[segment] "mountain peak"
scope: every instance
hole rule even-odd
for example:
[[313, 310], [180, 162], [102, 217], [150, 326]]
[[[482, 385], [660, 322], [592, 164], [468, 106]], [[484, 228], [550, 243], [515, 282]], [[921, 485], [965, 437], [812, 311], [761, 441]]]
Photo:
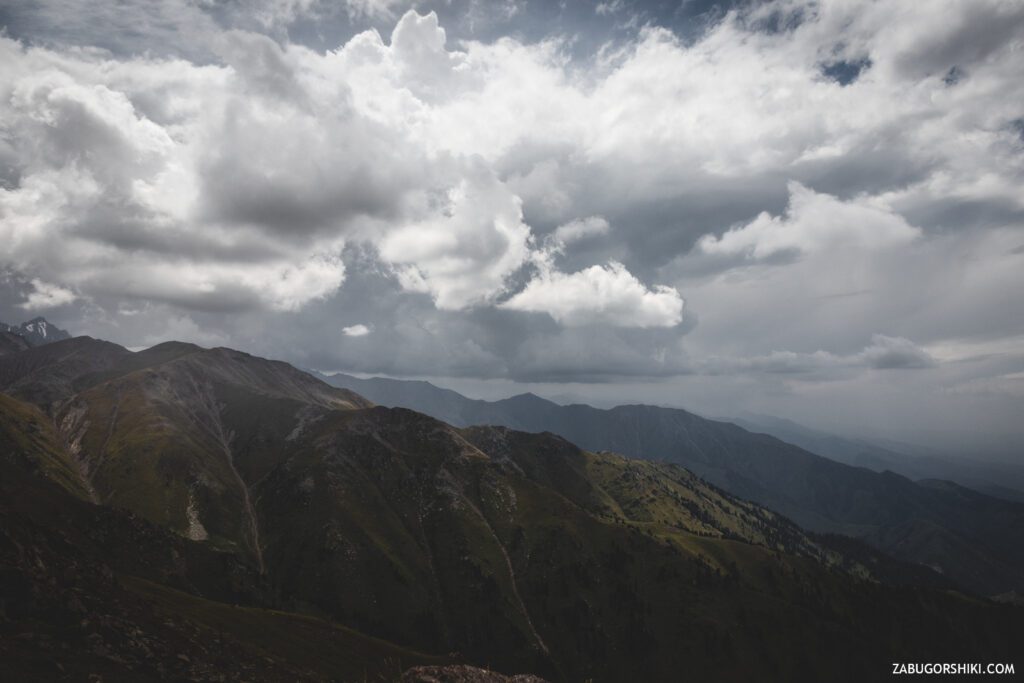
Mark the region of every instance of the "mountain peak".
[[72, 338], [68, 332], [54, 325], [41, 316], [38, 316], [17, 326], [0, 323], [0, 331], [10, 332], [23, 338], [32, 347]]

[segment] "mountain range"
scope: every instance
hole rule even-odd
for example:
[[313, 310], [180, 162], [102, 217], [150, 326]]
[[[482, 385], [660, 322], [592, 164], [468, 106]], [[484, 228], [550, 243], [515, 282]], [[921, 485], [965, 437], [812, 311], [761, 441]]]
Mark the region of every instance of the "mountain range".
[[879, 472], [831, 460], [768, 435], [747, 430], [732, 423], [706, 419], [684, 410], [644, 405], [625, 405], [606, 410], [580, 404], [563, 406], [528, 393], [497, 401], [474, 400], [426, 382], [376, 378], [362, 379], [342, 374], [321, 377], [326, 381], [357, 392], [380, 405], [399, 406], [421, 411], [454, 425], [491, 424], [532, 432], [553, 432], [589, 450], [613, 450], [629, 457], [680, 464], [721, 489], [786, 515], [808, 530], [856, 537], [901, 560], [926, 566], [981, 594], [991, 596], [1024, 591], [1024, 504], [985, 495], [948, 481], [914, 481], [890, 471]]
[[836, 461], [881, 472], [888, 470], [898, 473], [916, 481], [941, 479], [952, 481], [991, 496], [1024, 503], [1024, 467], [1010, 463], [973, 458], [955, 458], [934, 453], [928, 449], [905, 443], [876, 442], [872, 440], [848, 438], [812, 429], [789, 420], [763, 415], [746, 414], [729, 420], [749, 431], [769, 434], [787, 442]]
[[[383, 406], [351, 389], [335, 387], [289, 365], [229, 349], [170, 342], [137, 352], [86, 336], [12, 352], [0, 358], [0, 643], [6, 673], [16, 679], [211, 680], [505, 680], [481, 671], [459, 679], [466, 665], [541, 676], [550, 681], [694, 680], [867, 680], [887, 675], [892, 661], [1009, 661], [1024, 634], [1024, 609], [980, 598], [961, 588], [962, 580], [890, 556], [852, 538], [806, 532], [788, 517], [665, 459], [657, 439], [635, 441], [632, 448], [651, 447], [643, 460], [620, 454], [639, 433], [613, 412], [596, 437], [623, 430], [622, 439], [591, 450], [560, 436], [492, 425], [462, 426], [408, 409]], [[708, 452], [705, 470], [740, 467], [736, 449], [750, 445], [745, 430], [730, 426], [708, 433], [695, 416], [661, 417], [688, 425], [697, 444], [731, 433], [731, 447]], [[761, 435], [746, 459], [771, 463], [792, 447]], [[551, 410], [538, 398], [512, 399], [520, 417]], [[989, 530], [1015, 544], [1013, 524]], [[763, 491], [775, 480], [765, 476], [748, 490]]]

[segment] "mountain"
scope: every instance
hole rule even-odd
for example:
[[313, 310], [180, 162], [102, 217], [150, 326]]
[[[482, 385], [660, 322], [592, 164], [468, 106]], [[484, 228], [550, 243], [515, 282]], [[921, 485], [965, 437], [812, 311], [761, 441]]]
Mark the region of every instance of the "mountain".
[[840, 462], [881, 472], [887, 470], [895, 472], [917, 481], [934, 479], [949, 480], [991, 496], [1024, 503], [1024, 466], [969, 458], [957, 460], [929, 453], [912, 446], [895, 444], [889, 447], [863, 440], [846, 438], [812, 429], [791, 421], [770, 416], [750, 414], [731, 420], [749, 431], [769, 434], [810, 451]]
[[5, 393], [48, 409], [62, 399], [74, 394], [82, 379], [111, 367], [116, 363], [131, 357], [131, 352], [115, 344], [86, 337], [78, 337], [0, 357], [0, 387]]
[[855, 536], [902, 560], [930, 567], [982, 595], [997, 595], [1024, 588], [1024, 504], [993, 498], [954, 484], [916, 483], [892, 472], [877, 472], [836, 462], [764, 434], [750, 432], [734, 424], [705, 419], [684, 410], [631, 404], [605, 410], [583, 405], [561, 406], [529, 393], [493, 402], [470, 399], [427, 383], [377, 378], [361, 379], [339, 374], [325, 378], [337, 386], [349, 388], [382, 405], [395, 405], [421, 411], [455, 425], [492, 424], [533, 432], [552, 432], [591, 450], [609, 449], [631, 457], [671, 462], [682, 465], [722, 489], [782, 513], [811, 531]]
[[676, 465], [583, 450], [561, 437], [487, 426], [458, 428], [411, 410], [376, 406], [351, 391], [331, 386], [286, 364], [233, 351], [172, 342], [136, 353], [106, 342], [80, 337], [0, 357], [1, 516], [0, 585], [6, 586], [0, 643], [6, 670], [41, 679], [59, 650], [65, 671], [134, 679], [185, 678], [208, 680], [240, 660], [239, 676], [255, 680], [394, 680], [410, 665], [482, 664], [507, 673], [533, 673], [554, 681], [677, 680], [683, 672], [700, 680], [865, 680], [881, 662], [957, 656], [967, 661], [1005, 661], [1024, 632], [1024, 610], [969, 597], [936, 573], [891, 559], [854, 541], [807, 534], [783, 516], [726, 493]]
[[[0, 327], [0, 356], [19, 352], [29, 347], [28, 343], [22, 336], [7, 331], [2, 327]], [[0, 322], [0, 326], [4, 325]]]
[[93, 501], [130, 509], [155, 522], [197, 537], [211, 537], [225, 543], [246, 545], [259, 556], [258, 530], [248, 488], [235, 463], [231, 440], [245, 438], [245, 453], [252, 468], [287, 437], [287, 431], [263, 440], [274, 422], [289, 421], [297, 414], [313, 416], [320, 409], [364, 407], [370, 404], [346, 390], [331, 387], [283, 363], [268, 361], [226, 349], [205, 350], [189, 344], [168, 343], [134, 354], [114, 344], [82, 337], [35, 348], [1, 359], [0, 385], [11, 396], [33, 402], [51, 415]]
[[25, 340], [29, 346], [38, 346], [72, 338], [68, 332], [55, 326], [42, 317], [37, 317], [27, 322], [24, 322], [17, 326], [7, 324], [0, 322], [0, 331], [16, 335]]

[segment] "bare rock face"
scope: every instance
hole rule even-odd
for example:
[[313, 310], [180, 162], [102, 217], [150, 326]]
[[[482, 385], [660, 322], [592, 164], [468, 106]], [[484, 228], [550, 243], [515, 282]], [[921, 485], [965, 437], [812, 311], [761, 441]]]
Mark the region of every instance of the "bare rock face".
[[509, 676], [487, 670], [465, 665], [450, 665], [448, 666], [425, 666], [415, 667], [406, 671], [400, 679], [400, 683], [547, 683], [546, 680], [532, 675], [515, 675]]

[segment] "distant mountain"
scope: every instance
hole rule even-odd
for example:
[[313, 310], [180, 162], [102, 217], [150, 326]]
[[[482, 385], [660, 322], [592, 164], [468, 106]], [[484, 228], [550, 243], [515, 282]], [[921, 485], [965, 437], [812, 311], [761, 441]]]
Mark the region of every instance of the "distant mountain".
[[612, 450], [631, 457], [671, 462], [684, 466], [724, 490], [781, 512], [811, 531], [855, 536], [902, 560], [928, 566], [986, 596], [1024, 589], [1024, 504], [994, 498], [954, 485], [921, 485], [892, 472], [876, 472], [839, 463], [764, 434], [753, 433], [731, 423], [705, 419], [684, 410], [641, 405], [629, 405], [603, 410], [584, 405], [561, 406], [529, 393], [498, 401], [474, 400], [424, 382], [376, 378], [361, 379], [339, 374], [324, 378], [335, 385], [349, 388], [381, 405], [400, 406], [423, 412], [455, 425], [492, 424], [533, 432], [551, 432], [591, 450]]
[[0, 643], [5, 669], [20, 679], [46, 680], [58, 662], [78, 678], [97, 672], [111, 680], [200, 679], [230, 670], [249, 680], [395, 680], [409, 664], [473, 663], [508, 673], [529, 672], [553, 681], [693, 680], [865, 680], [875, 677], [879, 662], [931, 660], [1007, 661], [1024, 634], [1024, 611], [956, 593], [951, 582], [921, 567], [909, 567], [851, 540], [810, 535], [777, 513], [733, 496], [675, 465], [585, 451], [560, 437], [493, 427], [457, 428], [411, 410], [375, 406], [351, 391], [330, 386], [290, 366], [235, 351], [170, 343], [137, 353], [95, 339], [77, 338], [0, 357], [0, 509], [0, 586], [5, 587], [4, 622]]
[[[72, 338], [69, 333], [51, 324], [44, 317], [37, 317], [29, 321], [16, 326], [0, 322], [0, 332], [5, 332], [16, 335], [22, 338], [31, 346], [38, 346]], [[0, 342], [0, 349], [3, 349], [3, 342]]]
[[842, 437], [811, 429], [792, 421], [770, 416], [746, 414], [731, 421], [753, 432], [766, 433], [815, 453], [840, 462], [881, 472], [887, 470], [896, 472], [914, 480], [941, 479], [949, 480], [992, 496], [1024, 503], [1024, 466], [966, 458], [958, 460], [923, 452], [918, 448], [895, 444], [889, 447], [867, 441]]

